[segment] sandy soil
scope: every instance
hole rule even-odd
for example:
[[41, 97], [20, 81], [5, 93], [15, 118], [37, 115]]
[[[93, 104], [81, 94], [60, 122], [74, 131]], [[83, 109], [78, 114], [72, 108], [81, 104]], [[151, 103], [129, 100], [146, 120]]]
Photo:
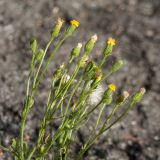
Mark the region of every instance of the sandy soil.
[[[41, 46], [44, 46], [54, 21], [58, 16], [62, 16], [68, 23], [71, 18], [76, 18], [81, 22], [81, 26], [71, 39], [66, 42], [52, 62], [46, 76], [46, 79], [42, 85], [41, 91], [37, 96], [38, 101], [36, 106], [28, 118], [27, 125], [27, 131], [33, 141], [37, 133], [38, 123], [38, 119], [43, 111], [44, 101], [47, 95], [45, 87], [48, 83], [51, 74], [56, 66], [65, 60], [71, 49], [78, 42], [84, 42], [96, 32], [100, 38], [93, 54], [93, 59], [98, 60], [100, 55], [100, 49], [104, 44], [107, 37], [112, 36], [117, 39], [118, 43], [114, 50], [113, 55], [109, 62], [122, 58], [125, 62], [125, 66], [116, 74], [108, 80], [116, 83], [121, 89], [126, 89], [131, 92], [143, 86], [147, 89], [147, 93], [142, 101], [129, 112], [129, 116], [106, 134], [89, 150], [84, 159], [101, 160], [160, 160], [160, 94], [160, 64], [160, 10], [160, 0], [78, 0], [40, 0], [36, 1], [30, 0], [0, 0], [0, 139], [4, 145], [8, 145], [12, 137], [18, 136], [18, 125], [20, 118], [20, 113], [24, 96], [25, 81], [28, 73], [28, 69], [30, 58], [28, 43], [31, 37], [36, 36]], [[9, 160], [11, 158], [7, 153], [1, 159]], [[80, 132], [80, 137], [83, 137], [84, 132]], [[106, 63], [104, 71], [109, 65]]]

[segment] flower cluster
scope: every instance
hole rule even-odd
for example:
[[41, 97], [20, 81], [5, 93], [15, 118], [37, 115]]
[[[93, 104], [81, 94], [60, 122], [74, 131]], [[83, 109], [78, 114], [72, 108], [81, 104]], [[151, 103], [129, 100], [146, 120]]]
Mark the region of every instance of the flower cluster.
[[[44, 49], [38, 47], [37, 41], [34, 38], [30, 43], [32, 58], [30, 66], [26, 92], [26, 97], [24, 101], [23, 109], [21, 115], [21, 122], [18, 137], [12, 140], [11, 146], [7, 148], [1, 146], [2, 150], [11, 152], [17, 160], [28, 160], [35, 159], [39, 160], [48, 159], [48, 154], [54, 145], [53, 155], [52, 159], [71, 159], [71, 158], [79, 160], [81, 159], [83, 155], [95, 141], [99, 137], [122, 119], [127, 113], [129, 109], [141, 99], [145, 92], [145, 88], [142, 88], [131, 96], [127, 91], [122, 91], [118, 95], [116, 85], [112, 83], [106, 85], [106, 79], [121, 68], [123, 64], [123, 60], [118, 60], [109, 68], [107, 73], [103, 72], [103, 66], [106, 62], [108, 57], [112, 55], [112, 50], [116, 43], [115, 39], [111, 38], [108, 38], [98, 62], [95, 62], [90, 55], [98, 39], [96, 34], [91, 37], [85, 44], [83, 47], [79, 42], [71, 51], [69, 59], [61, 65], [55, 70], [54, 70], [45, 107], [45, 111], [41, 119], [35, 143], [30, 149], [30, 143], [25, 141], [25, 128], [28, 115], [33, 107], [35, 106], [34, 100], [45, 74], [52, 59], [62, 45], [74, 32], [78, 28], [80, 24], [77, 20], [71, 20], [70, 24], [61, 37], [57, 40], [60, 35], [61, 30], [65, 22], [59, 17], [52, 30], [48, 41]], [[74, 142], [74, 138], [79, 128], [86, 124], [95, 110], [99, 111], [97, 117], [95, 118], [93, 130], [91, 130], [89, 134], [77, 155], [74, 155], [71, 150], [71, 147]], [[56, 131], [49, 134], [48, 126], [52, 123], [58, 121], [59, 126]], [[124, 112], [115, 118], [114, 113], [121, 109], [124, 104]], [[46, 56], [52, 43], [54, 43], [54, 47], [49, 56]], [[106, 117], [105, 108], [110, 106], [111, 111]], [[2, 156], [2, 152], [0, 150], [0, 156]], [[33, 138], [33, 134], [29, 136]], [[76, 65], [72, 67], [74, 63]]]

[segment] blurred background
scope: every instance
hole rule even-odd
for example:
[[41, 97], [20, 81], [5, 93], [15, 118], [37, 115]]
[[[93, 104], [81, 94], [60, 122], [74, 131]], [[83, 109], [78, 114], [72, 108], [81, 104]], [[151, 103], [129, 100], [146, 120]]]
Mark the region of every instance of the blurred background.
[[[89, 160], [160, 160], [160, 71], [160, 0], [68, 0], [0, 0], [0, 141], [5, 145], [9, 145], [12, 138], [18, 135], [18, 128], [25, 90], [25, 81], [27, 77], [29, 64], [31, 58], [29, 48], [29, 41], [33, 36], [37, 38], [40, 46], [44, 47], [45, 43], [48, 38], [53, 25], [57, 17], [62, 17], [68, 24], [71, 19], [76, 19], [80, 21], [81, 25], [75, 33], [73, 37], [66, 42], [55, 57], [47, 72], [46, 77], [37, 96], [39, 100], [28, 118], [27, 125], [27, 134], [31, 141], [36, 137], [38, 126], [38, 120], [41, 116], [44, 108], [45, 101], [47, 94], [46, 89], [50, 78], [55, 68], [66, 59], [73, 47], [79, 42], [83, 43], [94, 34], [98, 34], [99, 40], [92, 55], [94, 60], [99, 61], [102, 48], [105, 44], [106, 39], [111, 36], [117, 40], [117, 44], [113, 52], [113, 56], [109, 59], [109, 63], [117, 59], [123, 59], [125, 63], [124, 67], [118, 72], [111, 77], [108, 81], [113, 82], [122, 90], [127, 90], [131, 93], [143, 86], [148, 90], [142, 101], [130, 111], [128, 116], [121, 122], [94, 144], [83, 159]], [[0, 159], [8, 160], [12, 159], [8, 154], [4, 154]], [[85, 134], [85, 130], [80, 132], [80, 137], [83, 138]], [[104, 66], [104, 73], [108, 66], [108, 62]]]

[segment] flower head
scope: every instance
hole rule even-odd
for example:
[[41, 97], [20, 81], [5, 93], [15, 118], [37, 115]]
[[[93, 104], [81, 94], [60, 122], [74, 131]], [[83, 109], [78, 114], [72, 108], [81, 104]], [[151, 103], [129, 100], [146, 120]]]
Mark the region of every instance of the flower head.
[[116, 90], [116, 86], [113, 84], [109, 84], [108, 87], [110, 90], [114, 92]]
[[57, 26], [62, 27], [62, 26], [64, 22], [64, 20], [63, 19], [59, 17], [57, 20]]
[[109, 37], [107, 41], [107, 44], [113, 46], [116, 44], [116, 40], [111, 37]]
[[[102, 98], [102, 96], [104, 92], [104, 86], [100, 85], [98, 85], [96, 89], [91, 93], [87, 100], [88, 104], [92, 106], [93, 106], [99, 103]], [[88, 86], [88, 90], [89, 88], [91, 86]]]
[[125, 100], [129, 97], [129, 93], [127, 91], [123, 91], [122, 95], [123, 95], [124, 100]]
[[94, 34], [91, 38], [91, 39], [93, 42], [94, 44], [96, 42], [98, 38], [97, 34]]
[[140, 91], [141, 94], [144, 95], [146, 91], [146, 89], [145, 88], [141, 88]]
[[71, 20], [70, 23], [72, 26], [78, 27], [80, 24], [77, 20]]
[[78, 43], [77, 47], [80, 48], [82, 48], [82, 43]]

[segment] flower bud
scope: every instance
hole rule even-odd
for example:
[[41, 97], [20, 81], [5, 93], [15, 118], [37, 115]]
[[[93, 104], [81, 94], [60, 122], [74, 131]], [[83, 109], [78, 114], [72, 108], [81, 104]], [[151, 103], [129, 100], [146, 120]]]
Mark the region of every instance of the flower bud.
[[141, 88], [139, 92], [138, 92], [133, 95], [131, 103], [134, 104], [138, 102], [142, 97], [146, 91], [145, 88]]
[[64, 64], [60, 65], [60, 66], [54, 73], [53, 78], [52, 78], [54, 82], [56, 82], [60, 79], [63, 74], [63, 72], [65, 68]]
[[78, 44], [76, 47], [72, 49], [70, 58], [69, 62], [71, 63], [73, 59], [77, 57], [79, 54], [82, 47], [82, 45], [83, 44], [79, 43]]
[[108, 105], [112, 102], [113, 91], [114, 93], [116, 89], [116, 86], [113, 84], [109, 84], [107, 89], [104, 93], [102, 100], [102, 101]]
[[94, 65], [95, 65], [93, 61], [92, 61], [88, 62], [88, 63], [84, 71], [85, 74], [87, 74], [93, 70]]
[[84, 48], [87, 54], [89, 54], [93, 48], [98, 38], [96, 34], [93, 36], [92, 36], [90, 40], [86, 43], [85, 48]]
[[35, 54], [37, 47], [37, 43], [36, 39], [32, 39], [30, 42], [31, 52], [32, 50], [32, 55]]
[[101, 69], [97, 67], [95, 71], [95, 78], [96, 82], [100, 81], [101, 80], [103, 75]]
[[45, 145], [41, 145], [40, 150], [40, 151], [42, 154], [45, 148]]
[[40, 61], [42, 58], [44, 54], [44, 50], [42, 49], [40, 49], [38, 53], [36, 55], [35, 59], [36, 61]]
[[51, 36], [55, 38], [56, 37], [59, 35], [60, 29], [61, 29], [64, 22], [63, 19], [59, 18], [58, 18], [57, 22], [53, 28], [52, 33], [51, 31]]
[[124, 64], [122, 60], [118, 60], [112, 67], [110, 71], [113, 72], [115, 72], [121, 68], [123, 64]]
[[125, 100], [129, 97], [129, 93], [127, 91], [123, 91], [123, 93], [118, 96], [116, 100], [116, 104], [119, 104], [120, 105], [125, 102]]
[[79, 62], [79, 66], [81, 67], [85, 67], [89, 59], [90, 58], [86, 55], [82, 56], [82, 57]]
[[87, 78], [91, 80], [93, 80], [92, 84], [91, 82], [91, 86], [92, 86], [96, 83], [100, 81], [102, 78], [102, 73], [101, 69], [97, 66], [95, 65], [93, 61], [90, 61], [87, 66], [84, 72]]
[[104, 104], [105, 103], [107, 105], [109, 105], [112, 101], [113, 92], [110, 92], [112, 91], [107, 89], [104, 93], [102, 100]]

